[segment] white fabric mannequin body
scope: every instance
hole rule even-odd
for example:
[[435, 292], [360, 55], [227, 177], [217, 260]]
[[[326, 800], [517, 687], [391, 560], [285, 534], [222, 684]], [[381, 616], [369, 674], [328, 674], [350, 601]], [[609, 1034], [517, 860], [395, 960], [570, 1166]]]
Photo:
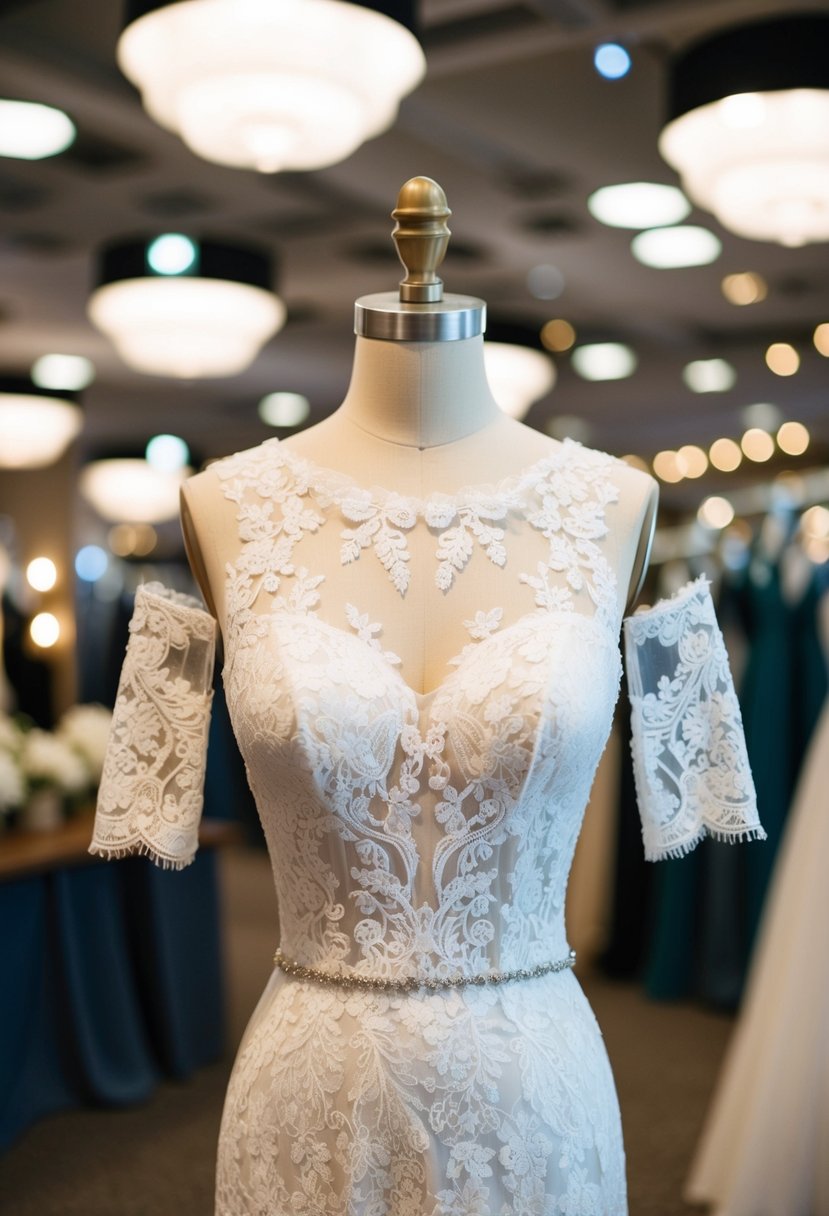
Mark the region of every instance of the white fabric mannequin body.
[[[516, 476], [551, 454], [560, 443], [506, 416], [494, 400], [485, 375], [482, 337], [463, 340], [419, 343], [357, 338], [351, 382], [343, 404], [324, 421], [284, 442], [284, 448], [318, 467], [343, 472], [360, 488], [379, 486], [418, 500], [455, 492], [463, 486], [487, 486]], [[361, 562], [362, 611], [383, 625], [382, 643], [401, 657], [401, 674], [413, 688], [425, 693], [439, 682], [450, 659], [470, 640], [463, 621], [497, 604], [508, 622], [532, 607], [532, 593], [513, 576], [514, 569], [531, 569], [545, 556], [546, 542], [538, 534], [506, 536], [507, 563], [499, 569], [477, 551], [447, 593], [435, 587], [434, 544], [426, 529], [418, 525], [409, 536], [411, 580], [404, 596], [399, 594], [378, 562]], [[210, 469], [190, 479], [182, 489], [182, 522], [190, 561], [206, 601], [225, 632], [224, 585], [226, 563], [234, 558], [239, 546], [236, 518]], [[620, 615], [636, 596], [645, 572], [658, 495], [655, 481], [639, 471], [619, 463], [613, 474], [620, 496], [609, 519], [608, 555], [617, 577]], [[337, 577], [341, 570], [338, 536], [324, 533], [312, 539], [314, 571], [324, 574], [326, 616], [338, 625], [350, 592], [337, 599]]]

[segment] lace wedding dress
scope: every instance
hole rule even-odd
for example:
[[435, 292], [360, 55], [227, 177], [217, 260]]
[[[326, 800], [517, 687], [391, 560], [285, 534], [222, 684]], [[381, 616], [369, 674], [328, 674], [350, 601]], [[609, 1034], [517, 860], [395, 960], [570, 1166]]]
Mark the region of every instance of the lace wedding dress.
[[[624, 1216], [627, 1211], [624, 1150], [616, 1092], [601, 1033], [572, 970], [563, 914], [568, 873], [593, 776], [609, 732], [621, 671], [616, 581], [607, 553], [619, 462], [569, 440], [524, 473], [496, 485], [412, 501], [315, 466], [272, 440], [210, 466], [238, 523], [239, 549], [227, 566], [223, 678], [230, 712], [268, 842], [278, 898], [281, 939], [274, 970], [240, 1043], [224, 1105], [216, 1181], [216, 1216]], [[706, 581], [697, 579], [675, 597], [626, 620], [626, 642], [634, 715], [634, 749], [646, 854], [652, 859], [683, 854], [708, 832], [724, 839], [762, 838], [737, 704]], [[139, 588], [90, 850], [110, 857], [138, 851], [176, 869], [191, 862], [197, 845], [215, 625], [204, 609], [156, 584]], [[410, 587], [414, 542], [432, 548], [436, 586], [451, 598], [473, 566], [493, 595], [465, 619], [470, 639], [435, 688], [420, 693], [406, 681], [366, 598], [360, 570], [379, 560], [396, 598]], [[339, 546], [343, 581], [329, 597], [313, 558], [325, 544]], [[496, 597], [506, 587], [526, 587], [525, 610], [508, 621]], [[539, 557], [530, 570], [513, 569], [518, 544]]]

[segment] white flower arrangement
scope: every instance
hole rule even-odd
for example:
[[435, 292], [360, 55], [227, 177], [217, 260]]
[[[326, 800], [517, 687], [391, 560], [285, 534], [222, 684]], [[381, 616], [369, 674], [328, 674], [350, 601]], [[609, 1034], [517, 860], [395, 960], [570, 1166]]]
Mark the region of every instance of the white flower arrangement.
[[92, 788], [99, 783], [104, 763], [112, 718], [112, 712], [104, 706], [96, 704], [75, 705], [65, 713], [58, 724], [57, 736], [76, 752], [85, 765], [89, 776], [88, 785]]
[[20, 756], [22, 771], [31, 790], [50, 786], [65, 795], [76, 795], [82, 793], [90, 784], [89, 773], [80, 755], [65, 741], [55, 734], [37, 728], [33, 728], [25, 733]]
[[0, 816], [4, 815], [20, 806], [24, 800], [26, 790], [25, 783], [17, 758], [8, 750], [0, 748]]
[[17, 722], [8, 715], [0, 713], [0, 816], [4, 816], [15, 810], [24, 802], [26, 794], [26, 783], [22, 773], [19, 760], [23, 737], [23, 732]]

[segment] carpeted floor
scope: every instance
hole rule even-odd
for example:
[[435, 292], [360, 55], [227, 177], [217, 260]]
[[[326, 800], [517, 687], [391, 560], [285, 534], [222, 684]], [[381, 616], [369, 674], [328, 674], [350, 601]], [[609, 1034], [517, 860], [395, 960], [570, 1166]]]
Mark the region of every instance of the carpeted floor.
[[[0, 1161], [0, 1213], [4, 1216], [211, 1216], [215, 1149], [224, 1093], [233, 1055], [199, 1072], [189, 1082], [163, 1084], [147, 1104], [125, 1110], [81, 1110], [54, 1115], [30, 1129]], [[691, 1006], [650, 1004], [633, 986], [613, 984], [594, 976], [580, 977], [604, 1032], [620, 1097], [628, 1163], [630, 1216], [689, 1216], [693, 1210], [681, 1201], [681, 1186], [731, 1025], [730, 1019]], [[234, 1048], [270, 972], [275, 939], [275, 905], [268, 859], [258, 852], [228, 850], [223, 864], [230, 1027]]]

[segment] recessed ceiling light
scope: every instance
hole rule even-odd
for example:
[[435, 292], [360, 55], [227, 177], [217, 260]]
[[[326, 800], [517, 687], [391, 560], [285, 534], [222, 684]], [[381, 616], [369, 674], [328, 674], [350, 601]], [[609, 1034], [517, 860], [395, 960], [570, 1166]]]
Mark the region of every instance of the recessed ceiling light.
[[746, 458], [756, 462], [764, 462], [770, 459], [774, 452], [774, 441], [768, 433], [760, 428], [755, 427], [747, 430], [741, 439], [741, 446]]
[[802, 424], [795, 421], [786, 421], [779, 429], [777, 433], [777, 444], [783, 452], [789, 455], [801, 455], [807, 450], [810, 440], [809, 430]]
[[743, 455], [741, 448], [733, 439], [724, 437], [714, 441], [709, 450], [710, 463], [717, 469], [724, 472], [730, 472], [738, 468], [742, 461]]
[[577, 347], [573, 350], [571, 361], [575, 371], [584, 379], [592, 381], [603, 381], [623, 379], [633, 374], [637, 366], [637, 356], [629, 346], [619, 343], [594, 343]]
[[722, 293], [729, 302], [737, 306], [746, 306], [760, 302], [766, 298], [768, 293], [768, 287], [764, 278], [756, 272], [740, 272], [726, 275], [721, 282]]
[[788, 343], [779, 342], [771, 344], [766, 351], [765, 358], [766, 364], [773, 373], [782, 377], [790, 376], [796, 374], [800, 366], [800, 358], [794, 347]]
[[727, 527], [734, 519], [734, 508], [726, 498], [719, 496], [710, 496], [704, 500], [699, 509], [697, 515], [699, 522], [709, 528], [718, 530]]
[[779, 427], [784, 418], [782, 411], [777, 405], [767, 402], [758, 402], [744, 407], [741, 411], [741, 418], [744, 425], [748, 428], [758, 428], [770, 432]]
[[629, 72], [632, 63], [630, 55], [624, 47], [617, 43], [610, 42], [601, 44], [595, 49], [593, 59], [596, 70], [603, 78], [615, 80], [623, 77]]
[[32, 559], [28, 564], [26, 570], [26, 580], [34, 590], [41, 592], [47, 592], [55, 586], [57, 579], [57, 569], [55, 564], [49, 557], [42, 556]]
[[552, 360], [542, 351], [518, 344], [485, 341], [484, 346], [485, 371], [493, 396], [505, 413], [514, 418], [523, 418], [533, 404], [553, 389], [556, 378], [556, 369]]
[[197, 247], [193, 240], [181, 233], [166, 233], [156, 238], [148, 245], [146, 258], [149, 268], [158, 275], [179, 275], [193, 267], [197, 257]]
[[33, 364], [30, 372], [33, 382], [42, 388], [64, 391], [79, 391], [87, 387], [95, 378], [95, 368], [91, 360], [82, 356], [53, 353], [41, 356]]
[[568, 350], [574, 345], [576, 338], [576, 331], [571, 323], [563, 319], [552, 319], [544, 324], [540, 332], [540, 339], [545, 348], [553, 352], [563, 352]]
[[815, 329], [813, 339], [815, 347], [820, 354], [829, 358], [829, 323], [824, 322], [818, 325]]
[[163, 472], [172, 472], [184, 468], [189, 464], [190, 452], [187, 443], [178, 436], [170, 434], [159, 434], [148, 440], [145, 451], [145, 457], [150, 467]]
[[710, 264], [719, 257], [722, 247], [719, 238], [708, 229], [691, 224], [670, 227], [654, 228], [637, 234], [630, 243], [634, 257], [646, 266], [662, 269], [682, 268]]
[[300, 393], [285, 391], [277, 391], [267, 395], [259, 402], [258, 411], [261, 420], [270, 426], [288, 428], [299, 425], [306, 420], [310, 412], [310, 404], [307, 398]]
[[95, 582], [105, 574], [108, 564], [108, 558], [106, 552], [99, 545], [85, 545], [77, 553], [75, 559], [75, 571], [79, 578], [87, 582]]
[[541, 264], [531, 269], [527, 276], [527, 288], [536, 299], [546, 300], [557, 299], [562, 293], [565, 286], [565, 277], [559, 268], [551, 264]]
[[684, 475], [684, 471], [679, 462], [677, 454], [674, 450], [664, 450], [657, 453], [653, 460], [653, 471], [661, 480], [671, 484], [681, 481]]
[[720, 358], [692, 361], [685, 366], [682, 373], [683, 379], [688, 388], [697, 393], [725, 392], [732, 388], [736, 381], [736, 372], [734, 368], [727, 360]]
[[29, 160], [38, 160], [61, 153], [74, 141], [76, 134], [75, 126], [65, 113], [55, 108], [39, 103], [1, 99], [0, 104], [0, 156]]
[[587, 208], [595, 218], [608, 226], [637, 229], [643, 229], [667, 225], [676, 225], [686, 218], [692, 208], [689, 201], [677, 187], [649, 182], [632, 182], [603, 187], [592, 193], [587, 200]]
[[677, 452], [677, 465], [685, 477], [692, 479], [700, 477], [705, 473], [708, 467], [708, 456], [699, 446], [687, 444], [680, 447]]

